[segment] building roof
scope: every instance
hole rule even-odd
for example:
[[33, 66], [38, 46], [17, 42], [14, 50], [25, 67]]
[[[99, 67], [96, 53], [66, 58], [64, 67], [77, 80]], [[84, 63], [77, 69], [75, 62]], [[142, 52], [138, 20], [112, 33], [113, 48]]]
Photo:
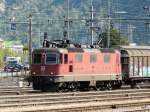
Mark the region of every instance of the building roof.
[[0, 37], [0, 41], [3, 42], [4, 40], [3, 41]]

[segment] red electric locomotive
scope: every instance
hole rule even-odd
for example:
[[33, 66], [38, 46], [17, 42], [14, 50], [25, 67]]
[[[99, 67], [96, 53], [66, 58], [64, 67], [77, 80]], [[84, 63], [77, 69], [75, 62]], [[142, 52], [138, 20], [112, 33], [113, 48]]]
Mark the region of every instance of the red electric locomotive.
[[73, 91], [79, 89], [83, 89], [87, 88], [92, 87], [95, 89], [112, 88], [120, 88], [121, 86], [121, 82], [122, 78], [121, 71], [120, 54], [119, 51], [111, 49], [91, 48], [83, 48], [80, 46], [72, 47], [69, 43], [65, 41], [61, 41], [62, 44], [55, 42], [50, 44], [50, 45], [51, 46], [38, 49], [35, 49], [32, 54], [32, 60], [31, 71], [33, 83], [33, 88], [36, 90], [59, 90], [57, 91], [71, 90]]

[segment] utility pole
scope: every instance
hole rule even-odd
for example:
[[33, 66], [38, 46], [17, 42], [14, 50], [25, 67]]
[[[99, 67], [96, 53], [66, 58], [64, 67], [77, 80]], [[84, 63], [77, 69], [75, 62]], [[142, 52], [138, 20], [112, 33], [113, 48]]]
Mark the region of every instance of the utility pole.
[[31, 67], [32, 57], [32, 15], [30, 13], [29, 18], [29, 45], [28, 43], [29, 47], [28, 51], [29, 49], [29, 67], [31, 71]]
[[71, 38], [70, 37], [70, 22], [69, 18], [70, 20], [69, 16], [69, 12], [70, 6], [69, 8], [70, 2], [71, 1], [67, 0], [67, 39]]
[[[149, 20], [150, 14], [150, 6], [144, 6], [143, 8], [146, 12], [146, 18], [148, 18]], [[149, 32], [150, 26], [150, 21], [148, 20], [149, 21], [144, 21], [146, 22], [145, 25], [146, 30]], [[149, 38], [147, 41], [150, 43]], [[146, 40], [145, 38], [144, 40]], [[148, 32], [148, 34], [149, 34], [149, 33]]]
[[93, 29], [94, 29], [94, 25], [93, 21], [94, 17], [94, 11], [93, 4], [93, 0], [91, 0], [91, 45], [93, 45], [94, 32]]
[[107, 36], [107, 48], [111, 47], [110, 46], [110, 29], [111, 31], [110, 26], [110, 0], [108, 0], [108, 10], [107, 8], [108, 12], [108, 23]]

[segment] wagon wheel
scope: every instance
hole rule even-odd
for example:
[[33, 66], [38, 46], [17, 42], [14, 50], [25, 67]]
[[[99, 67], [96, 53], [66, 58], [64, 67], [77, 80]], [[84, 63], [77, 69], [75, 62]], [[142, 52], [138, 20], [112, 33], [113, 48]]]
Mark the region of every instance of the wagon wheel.
[[135, 88], [136, 84], [136, 82], [131, 82], [131, 88]]

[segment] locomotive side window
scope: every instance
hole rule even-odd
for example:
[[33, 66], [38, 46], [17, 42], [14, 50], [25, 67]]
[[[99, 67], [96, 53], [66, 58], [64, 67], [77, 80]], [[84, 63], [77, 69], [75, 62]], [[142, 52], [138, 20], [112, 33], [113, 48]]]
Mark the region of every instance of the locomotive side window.
[[97, 55], [95, 54], [91, 54], [90, 57], [90, 62], [92, 63], [96, 63], [97, 59]]
[[59, 58], [60, 62], [61, 65], [63, 62], [63, 54], [60, 54]]
[[46, 64], [57, 64], [58, 62], [57, 55], [54, 53], [47, 53], [46, 56]]
[[81, 63], [82, 61], [82, 54], [76, 54], [75, 57], [75, 59], [77, 63]]
[[110, 61], [110, 55], [108, 54], [106, 55], [104, 55], [104, 63], [109, 63]]
[[33, 57], [34, 57], [33, 62], [35, 64], [40, 64], [41, 62], [42, 54], [40, 53], [35, 53]]
[[66, 54], [64, 54], [64, 64], [67, 64], [68, 62], [68, 55]]

